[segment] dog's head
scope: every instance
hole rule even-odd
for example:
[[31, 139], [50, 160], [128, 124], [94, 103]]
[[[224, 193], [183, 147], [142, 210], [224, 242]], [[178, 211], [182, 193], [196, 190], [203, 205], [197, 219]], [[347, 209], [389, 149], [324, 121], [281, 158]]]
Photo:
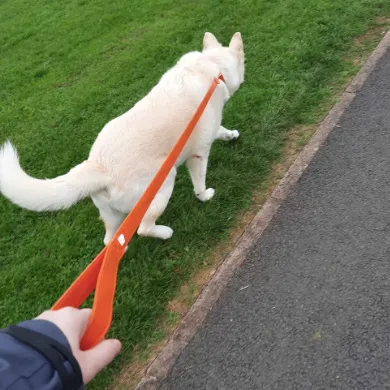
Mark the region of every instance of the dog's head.
[[245, 67], [244, 62], [244, 54], [243, 41], [240, 33], [238, 32], [234, 34], [228, 47], [223, 47], [212, 33], [206, 32], [203, 41], [203, 53], [205, 54], [218, 64], [225, 79], [225, 83], [229, 91], [230, 97], [240, 86], [244, 80]]

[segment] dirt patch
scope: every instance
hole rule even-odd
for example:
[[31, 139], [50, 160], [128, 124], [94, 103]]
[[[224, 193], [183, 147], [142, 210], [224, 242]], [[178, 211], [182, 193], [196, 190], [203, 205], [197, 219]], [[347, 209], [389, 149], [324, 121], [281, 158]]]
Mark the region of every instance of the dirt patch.
[[377, 17], [375, 21], [376, 25], [367, 31], [366, 33], [359, 36], [354, 40], [354, 48], [356, 52], [356, 55], [352, 57], [353, 65], [358, 67], [362, 66], [366, 58], [365, 54], [365, 50], [368, 46], [372, 46], [373, 42], [377, 41], [378, 37], [385, 35], [390, 26], [390, 17]]
[[386, 17], [382, 16], [383, 17], [377, 17], [376, 20], [376, 24], [381, 25], [390, 25], [390, 17]]

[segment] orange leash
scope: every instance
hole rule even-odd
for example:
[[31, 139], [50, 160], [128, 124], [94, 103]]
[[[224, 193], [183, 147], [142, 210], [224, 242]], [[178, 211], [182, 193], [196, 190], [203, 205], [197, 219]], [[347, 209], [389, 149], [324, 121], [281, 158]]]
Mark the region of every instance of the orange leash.
[[205, 109], [220, 80], [224, 81], [223, 76], [219, 74], [218, 78], [214, 78], [206, 94], [188, 124], [170, 153], [140, 199], [121, 225], [108, 245], [104, 248], [53, 306], [51, 310], [58, 310], [65, 307], [80, 307], [90, 294], [95, 290], [93, 306], [87, 329], [81, 341], [80, 346], [82, 350], [90, 349], [101, 341], [105, 336], [111, 324], [113, 311], [113, 306], [119, 263], [125, 252], [126, 247], [136, 231], [149, 207], [177, 160]]

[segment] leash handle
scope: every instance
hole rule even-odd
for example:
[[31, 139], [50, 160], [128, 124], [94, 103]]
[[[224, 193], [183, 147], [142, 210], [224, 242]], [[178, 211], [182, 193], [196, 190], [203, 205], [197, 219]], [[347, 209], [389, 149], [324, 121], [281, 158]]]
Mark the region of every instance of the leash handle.
[[57, 310], [69, 306], [79, 308], [95, 288], [95, 295], [91, 314], [88, 325], [80, 344], [81, 350], [88, 350], [100, 342], [105, 336], [111, 324], [119, 264], [127, 246], [135, 233], [149, 207], [177, 160], [197, 124], [220, 81], [224, 81], [223, 75], [214, 78], [206, 94], [168, 156], [135, 206], [123, 222], [110, 242], [97, 256], [53, 306], [51, 310]]
[[97, 281], [103, 261], [107, 248], [106, 246], [87, 267], [57, 301], [52, 307], [52, 310], [58, 310], [65, 307], [70, 307], [79, 308], [82, 304], [94, 290], [96, 286]]

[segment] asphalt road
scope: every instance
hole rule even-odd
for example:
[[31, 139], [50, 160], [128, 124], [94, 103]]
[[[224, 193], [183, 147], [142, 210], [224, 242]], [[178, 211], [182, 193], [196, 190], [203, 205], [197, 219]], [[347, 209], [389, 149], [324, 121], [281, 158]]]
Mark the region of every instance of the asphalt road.
[[233, 278], [195, 337], [185, 349], [161, 388], [165, 390], [284, 389], [390, 389], [390, 79], [390, 50], [379, 62], [361, 90], [282, 206], [268, 228]]

